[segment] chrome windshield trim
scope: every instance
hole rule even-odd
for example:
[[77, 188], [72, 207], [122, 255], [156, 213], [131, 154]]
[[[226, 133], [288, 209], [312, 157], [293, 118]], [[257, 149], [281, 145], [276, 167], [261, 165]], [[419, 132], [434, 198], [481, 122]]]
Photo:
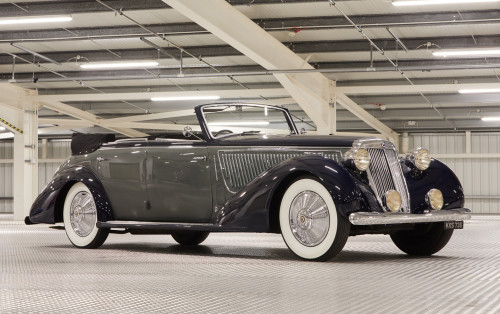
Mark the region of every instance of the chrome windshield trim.
[[354, 225], [377, 225], [400, 224], [423, 223], [441, 222], [450, 221], [463, 221], [471, 218], [471, 211], [466, 208], [460, 208], [456, 209], [435, 211], [425, 214], [392, 213], [364, 212], [351, 213], [348, 220]]
[[205, 125], [208, 132], [208, 136], [210, 140], [216, 139], [209, 131], [208, 124], [204, 113], [204, 109], [207, 108], [221, 106], [238, 106], [259, 107], [263, 108], [266, 107], [278, 110], [283, 112], [286, 120], [287, 120], [289, 127], [291, 127], [290, 131], [298, 135], [299, 132], [292, 117], [290, 113], [287, 109], [278, 106], [258, 104], [248, 103], [216, 103], [212, 104], [202, 105], [200, 109], [203, 121], [198, 122]]

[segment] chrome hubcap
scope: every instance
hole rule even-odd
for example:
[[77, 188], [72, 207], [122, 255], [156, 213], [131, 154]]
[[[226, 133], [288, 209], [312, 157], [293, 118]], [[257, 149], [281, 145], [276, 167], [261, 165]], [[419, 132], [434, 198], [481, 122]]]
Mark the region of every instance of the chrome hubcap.
[[303, 191], [296, 196], [292, 202], [290, 208], [290, 227], [293, 234], [300, 243], [306, 246], [311, 247], [319, 245], [325, 238], [329, 230], [330, 220], [328, 206], [320, 195], [312, 191]]
[[96, 206], [92, 196], [88, 193], [83, 191], [76, 194], [72, 201], [70, 209], [70, 219], [71, 225], [73, 229], [78, 236], [83, 237], [88, 236], [92, 231], [97, 221], [97, 215]]

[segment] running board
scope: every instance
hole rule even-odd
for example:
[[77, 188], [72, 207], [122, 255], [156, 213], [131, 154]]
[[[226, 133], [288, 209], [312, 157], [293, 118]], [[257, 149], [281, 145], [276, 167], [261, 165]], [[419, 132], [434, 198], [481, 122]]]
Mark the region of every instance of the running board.
[[131, 229], [154, 230], [166, 230], [177, 231], [181, 230], [188, 231], [196, 231], [219, 232], [239, 232], [244, 231], [244, 229], [226, 228], [222, 226], [218, 225], [203, 223], [182, 223], [154, 222], [131, 221], [108, 221], [104, 222], [97, 222], [97, 228], [118, 228]]

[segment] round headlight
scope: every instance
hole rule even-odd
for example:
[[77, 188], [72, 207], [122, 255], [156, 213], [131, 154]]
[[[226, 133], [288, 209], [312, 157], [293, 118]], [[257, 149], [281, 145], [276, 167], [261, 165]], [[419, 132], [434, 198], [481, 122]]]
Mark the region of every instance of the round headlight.
[[390, 211], [395, 212], [399, 211], [401, 208], [402, 203], [402, 199], [400, 194], [398, 191], [394, 190], [390, 190], [385, 193], [385, 200], [386, 206]]
[[360, 148], [355, 152], [354, 157], [354, 163], [357, 169], [361, 171], [363, 171], [367, 170], [370, 164], [371, 159], [369, 153], [366, 149]]
[[429, 151], [425, 149], [418, 149], [416, 154], [415, 157], [415, 163], [416, 167], [420, 170], [426, 170], [429, 166], [431, 161], [431, 157]]
[[426, 201], [429, 206], [434, 210], [441, 210], [444, 204], [442, 192], [438, 189], [431, 189], [426, 195]]
[[425, 170], [429, 168], [431, 161], [431, 156], [428, 150], [426, 149], [421, 148], [417, 148], [406, 155], [406, 159], [410, 161], [412, 163], [420, 170]]

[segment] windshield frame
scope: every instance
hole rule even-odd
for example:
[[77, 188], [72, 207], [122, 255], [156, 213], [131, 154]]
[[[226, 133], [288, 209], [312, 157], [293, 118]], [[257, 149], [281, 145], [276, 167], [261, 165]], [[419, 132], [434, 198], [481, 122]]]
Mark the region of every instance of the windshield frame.
[[288, 125], [290, 129], [291, 134], [299, 134], [298, 130], [296, 126], [288, 109], [276, 106], [259, 104], [239, 103], [216, 103], [212, 104], [209, 104], [197, 106], [195, 109], [200, 125], [203, 134], [206, 139], [211, 140], [220, 140], [220, 138], [216, 138], [211, 134], [205, 117], [204, 110], [205, 108], [225, 106], [236, 106], [268, 108], [271, 109], [282, 111]]

